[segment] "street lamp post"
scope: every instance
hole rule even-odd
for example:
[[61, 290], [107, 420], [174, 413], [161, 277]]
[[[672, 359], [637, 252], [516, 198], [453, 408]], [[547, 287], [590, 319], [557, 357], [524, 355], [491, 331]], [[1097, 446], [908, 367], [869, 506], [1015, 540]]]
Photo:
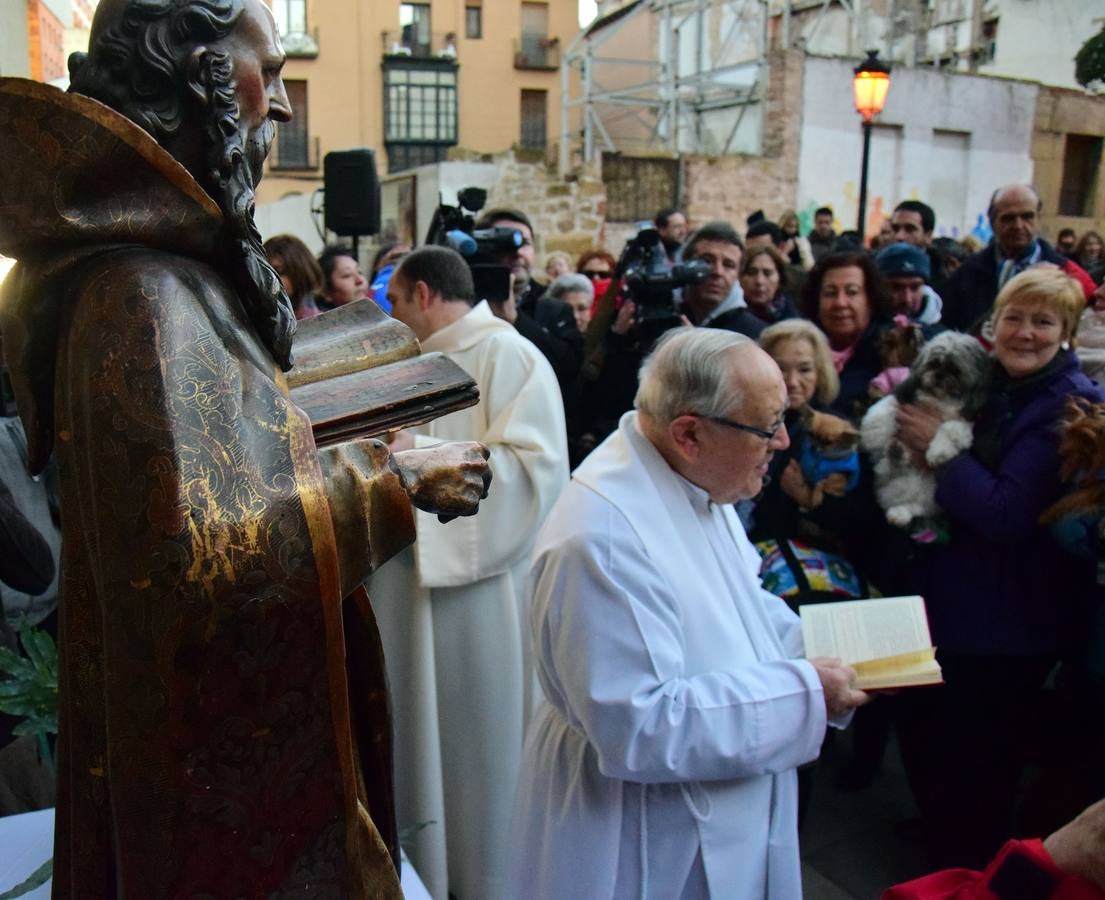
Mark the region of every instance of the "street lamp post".
[[883, 109], [890, 84], [890, 65], [878, 59], [878, 50], [869, 50], [867, 59], [855, 68], [853, 81], [855, 104], [857, 110], [863, 118], [863, 150], [860, 188], [856, 227], [860, 237], [861, 246], [866, 244], [864, 236], [868, 172], [872, 126], [873, 121]]

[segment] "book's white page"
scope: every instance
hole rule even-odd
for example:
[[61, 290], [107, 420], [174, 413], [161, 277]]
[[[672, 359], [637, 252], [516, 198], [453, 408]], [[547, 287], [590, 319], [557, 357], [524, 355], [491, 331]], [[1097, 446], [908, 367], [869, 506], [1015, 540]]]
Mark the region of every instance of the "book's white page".
[[893, 656], [931, 647], [931, 639], [923, 601], [919, 595], [803, 605], [800, 611], [806, 658], [823, 656], [840, 658], [846, 664]]

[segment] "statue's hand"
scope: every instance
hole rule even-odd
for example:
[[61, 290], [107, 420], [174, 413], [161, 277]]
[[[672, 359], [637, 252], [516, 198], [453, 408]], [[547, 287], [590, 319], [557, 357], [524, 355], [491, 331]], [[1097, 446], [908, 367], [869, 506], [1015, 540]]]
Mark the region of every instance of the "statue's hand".
[[431, 448], [408, 450], [393, 453], [394, 463], [404, 487], [415, 507], [430, 513], [437, 513], [441, 522], [447, 522], [456, 517], [474, 515], [478, 510], [480, 500], [487, 497], [492, 475], [488, 460], [490, 452], [485, 445], [475, 442], [454, 442]]

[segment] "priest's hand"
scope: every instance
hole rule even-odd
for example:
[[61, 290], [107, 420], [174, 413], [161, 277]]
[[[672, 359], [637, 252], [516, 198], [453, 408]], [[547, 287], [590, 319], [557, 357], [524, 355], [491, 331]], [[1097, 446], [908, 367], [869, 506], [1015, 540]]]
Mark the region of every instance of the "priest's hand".
[[856, 672], [852, 667], [844, 665], [838, 658], [815, 657], [808, 660], [814, 667], [822, 684], [829, 720], [834, 720], [844, 715], [853, 709], [870, 701], [870, 695], [855, 688]]
[[413, 505], [426, 512], [437, 513], [440, 521], [447, 522], [456, 517], [474, 515], [478, 510], [479, 502], [487, 497], [492, 476], [488, 461], [490, 450], [478, 442], [454, 442], [427, 449], [407, 450], [391, 454], [394, 466]]

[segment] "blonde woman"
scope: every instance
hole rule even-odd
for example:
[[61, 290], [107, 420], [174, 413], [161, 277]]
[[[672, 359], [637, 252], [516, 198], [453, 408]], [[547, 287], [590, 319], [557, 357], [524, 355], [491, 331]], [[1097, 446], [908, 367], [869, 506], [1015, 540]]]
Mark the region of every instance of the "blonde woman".
[[[990, 320], [994, 343], [990, 397], [975, 421], [973, 447], [936, 469], [936, 500], [949, 518], [949, 541], [932, 548], [912, 565], [911, 591], [924, 596], [933, 638], [946, 683], [940, 691], [906, 695], [901, 747], [936, 863], [978, 868], [1012, 835], [1014, 797], [1027, 762], [1023, 749], [1035, 741], [1053, 739], [1033, 702], [1055, 664], [1085, 633], [1082, 608], [1093, 585], [1092, 561], [1065, 555], [1038, 519], [1060, 496], [1059, 425], [1067, 397], [1082, 397], [1094, 403], [1105, 400], [1103, 389], [1081, 372], [1071, 345], [1085, 302], [1080, 284], [1054, 266], [1033, 268], [1011, 279], [997, 296]], [[904, 404], [898, 416], [899, 438], [910, 450], [923, 455], [942, 420], [931, 409]]]

